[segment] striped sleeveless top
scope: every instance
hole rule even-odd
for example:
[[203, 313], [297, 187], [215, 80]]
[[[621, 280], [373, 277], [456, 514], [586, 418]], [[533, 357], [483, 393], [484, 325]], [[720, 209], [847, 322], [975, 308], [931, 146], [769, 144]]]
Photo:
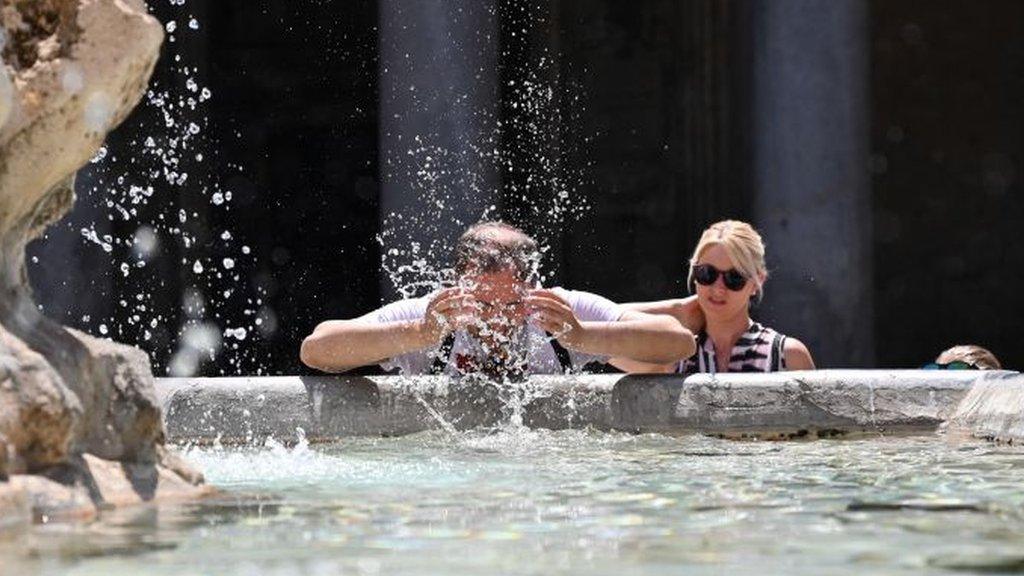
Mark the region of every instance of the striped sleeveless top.
[[[732, 350], [727, 372], [772, 372], [785, 370], [784, 344], [786, 337], [774, 330], [752, 321], [749, 328], [736, 342]], [[679, 362], [676, 372], [687, 375], [698, 373], [717, 373], [716, 356], [713, 342], [703, 330], [697, 336], [697, 351], [693, 356]]]

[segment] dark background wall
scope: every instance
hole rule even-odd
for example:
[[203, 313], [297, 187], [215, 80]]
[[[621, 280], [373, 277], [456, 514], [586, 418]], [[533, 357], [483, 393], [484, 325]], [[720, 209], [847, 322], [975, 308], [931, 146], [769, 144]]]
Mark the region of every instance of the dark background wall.
[[1024, 4], [1010, 0], [969, 3], [946, 1], [928, 3], [878, 0], [871, 3], [873, 192], [875, 223], [876, 308], [879, 363], [886, 366], [919, 364], [953, 343], [974, 342], [989, 346], [1005, 363], [1018, 369], [1024, 364], [1024, 342], [1019, 325], [1024, 316], [1024, 299], [1020, 295], [1024, 257], [1021, 229], [1024, 216]]
[[680, 2], [672, 0], [646, 2], [642, 9], [628, 3], [609, 1], [560, 0], [557, 5], [561, 74], [578, 87], [584, 111], [564, 137], [579, 144], [567, 162], [577, 166], [590, 164], [581, 190], [593, 206], [591, 212], [565, 229], [561, 265], [566, 285], [598, 291], [620, 301], [667, 298], [685, 294], [686, 262], [704, 226], [718, 219], [751, 217], [747, 142], [742, 133], [747, 114], [744, 92], [749, 68], [743, 57], [743, 11], [732, 2], [706, 1]]
[[[108, 158], [81, 171], [75, 212], [30, 250], [39, 260], [29, 267], [39, 300], [49, 315], [96, 334], [103, 322], [112, 336], [148, 349], [159, 374], [167, 369], [188, 326], [210, 321], [223, 329], [244, 318], [252, 335], [241, 343], [225, 337], [219, 355], [198, 365], [200, 373], [298, 373], [297, 345], [320, 319], [354, 316], [379, 304], [380, 160], [378, 8], [376, 1], [250, 3], [227, 0], [180, 8], [157, 3], [156, 14], [179, 25], [153, 86], [183, 94], [190, 76], [214, 94], [193, 116], [204, 129], [194, 145], [206, 155], [180, 187], [155, 178], [153, 198], [131, 220], [119, 220], [107, 201], [125, 187], [117, 177], [139, 178], [141, 139], [161, 131], [162, 109], [144, 104], [110, 140]], [[546, 237], [555, 248], [550, 261], [557, 282], [627, 300], [682, 295], [686, 260], [704, 225], [726, 216], [753, 219], [751, 156], [751, 2], [738, 1], [503, 0], [497, 3], [502, 152], [512, 165], [500, 167], [501, 201], [506, 217]], [[1011, 366], [1024, 365], [1024, 347], [1014, 328], [1024, 309], [1017, 295], [1024, 257], [1017, 237], [1024, 207], [1021, 196], [1024, 99], [1024, 7], [1010, 0], [978, 3], [869, 1], [870, 135], [873, 215], [874, 310], [878, 366], [918, 366], [946, 346], [964, 340], [988, 345]], [[151, 224], [163, 241], [144, 269], [123, 277], [118, 264], [134, 261], [130, 244], [113, 242], [111, 254], [81, 236], [82, 227], [126, 239]], [[528, 177], [539, 174], [551, 177], [529, 191], [543, 196], [567, 187], [591, 206], [550, 224], [550, 217], [522, 199]], [[509, 104], [521, 96], [507, 82], [528, 77], [555, 87], [555, 107], [526, 112]], [[252, 258], [240, 258], [236, 273], [194, 274], [193, 261], [215, 263], [249, 245]], [[787, 320], [771, 308], [757, 311], [763, 320], [783, 327]], [[195, 290], [206, 296], [201, 313], [187, 307]], [[233, 192], [231, 203], [211, 204], [213, 190]], [[136, 294], [144, 294], [145, 312], [131, 304]], [[190, 13], [198, 18], [199, 29], [184, 29]], [[187, 209], [187, 222], [177, 225], [178, 209]], [[532, 130], [530, 119], [541, 120], [545, 130]], [[252, 317], [267, 319], [256, 330]]]
[[[218, 145], [222, 162], [242, 166], [244, 171], [231, 174], [227, 185], [238, 195], [235, 211], [222, 213], [216, 229], [229, 229], [248, 241], [258, 256], [251, 281], [264, 287], [266, 300], [276, 319], [277, 330], [261, 339], [260, 353], [252, 358], [254, 365], [265, 361], [269, 371], [284, 373], [298, 371], [297, 344], [321, 319], [353, 316], [379, 303], [376, 278], [367, 272], [376, 268], [380, 256], [374, 238], [378, 230], [376, 2], [368, 0], [345, 2], [343, 14], [332, 2], [269, 2], [257, 7], [243, 0], [209, 2], [206, 35], [210, 43], [205, 62], [213, 94], [211, 116], [218, 123], [211, 131], [224, 137]], [[252, 306], [239, 300], [225, 315], [239, 315]]]

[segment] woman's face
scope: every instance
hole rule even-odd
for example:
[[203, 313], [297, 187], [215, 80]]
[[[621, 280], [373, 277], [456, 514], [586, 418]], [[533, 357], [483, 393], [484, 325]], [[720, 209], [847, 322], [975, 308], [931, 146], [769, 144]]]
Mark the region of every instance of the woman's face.
[[721, 272], [712, 284], [707, 286], [695, 281], [699, 305], [707, 318], [721, 320], [734, 318], [739, 314], [747, 314], [750, 300], [757, 290], [757, 286], [753, 279], [748, 278], [746, 284], [738, 291], [731, 290], [726, 287], [722, 273], [737, 268], [724, 247], [718, 244], [712, 244], [701, 254], [695, 266], [704, 265], [709, 265]]

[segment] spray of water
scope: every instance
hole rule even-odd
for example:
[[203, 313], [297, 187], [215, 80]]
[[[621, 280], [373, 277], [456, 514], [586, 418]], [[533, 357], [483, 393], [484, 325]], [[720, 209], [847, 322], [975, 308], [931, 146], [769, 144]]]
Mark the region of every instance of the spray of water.
[[[159, 12], [170, 17], [165, 23], [166, 40], [158, 71], [137, 112], [127, 121], [131, 129], [117, 132], [78, 175], [79, 202], [93, 205], [92, 214], [72, 215], [67, 224], [80, 232], [82, 239], [108, 254], [113, 266], [109, 273], [117, 305], [108, 315], [88, 314], [70, 320], [77, 326], [104, 337], [131, 342], [150, 352], [155, 372], [185, 377], [203, 372], [206, 364], [220, 358], [221, 373], [262, 372], [261, 359], [253, 357], [246, 345], [253, 338], [271, 335], [276, 328], [275, 314], [265, 303], [262, 288], [249, 282], [257, 260], [250, 247], [233, 230], [212, 228], [211, 222], [229, 222], [234, 192], [223, 184], [229, 176], [243, 171], [242, 167], [217, 162], [219, 137], [211, 134], [207, 108], [215, 95], [204, 83], [199, 64], [187, 48], [202, 26], [184, 0], [163, 0], [170, 3]], [[80, 73], [72, 66], [61, 81], [66, 90], [73, 92], [83, 84]], [[99, 118], [104, 114], [104, 102], [98, 101], [87, 106], [86, 115]], [[180, 303], [170, 300], [173, 294], [182, 294]], [[241, 309], [242, 315], [227, 312]]]
[[[168, 37], [162, 64], [168, 70], [153, 82], [129, 138], [105, 145], [80, 176], [80, 195], [102, 207], [107, 222], [76, 222], [82, 238], [111, 256], [115, 272], [133, 292], [117, 296], [119, 306], [130, 313], [82, 317], [81, 324], [111, 338], [134, 342], [170, 360], [155, 371], [183, 377], [203, 372], [206, 364], [223, 358], [234, 373], [262, 373], [261, 359], [250, 356], [253, 340], [273, 333], [277, 322], [261, 286], [250, 282], [257, 258], [235, 230], [210, 228], [209, 223], [231, 221], [233, 191], [223, 184], [228, 174], [244, 172], [243, 167], [217, 162], [218, 140], [233, 134], [211, 134], [206, 108], [215, 96], [204, 84], [201, 70], [185, 48], [203, 24], [190, 13], [187, 0], [168, 0], [171, 16], [165, 24]], [[395, 211], [384, 215], [378, 240], [382, 248], [381, 266], [396, 291], [404, 297], [423, 295], [460, 282], [447, 259], [455, 237], [439, 233], [439, 223], [453, 222], [455, 232], [476, 222], [501, 218], [525, 229], [539, 241], [541, 259], [532, 263], [534, 278], [544, 285], [554, 280], [558, 240], [563, 229], [587, 211], [590, 204], [581, 191], [586, 183], [585, 163], [566, 159], [583, 154], [572, 131], [583, 108], [579, 92], [566, 77], [564, 61], [549, 49], [523, 50], [532, 30], [545, 29], [551, 23], [524, 2], [510, 2], [491, 15], [509, 28], [499, 64], [501, 106], [461, 110], [476, 117], [477, 131], [464, 133], [454, 145], [428, 130], [407, 140], [408, 146], [381, 159], [382, 172], [404, 174], [429, 210]], [[473, 356], [483, 361], [464, 369], [463, 377], [480, 376], [502, 401], [508, 422], [521, 425], [525, 407], [547, 393], [525, 379], [530, 351], [549, 344], [549, 338], [525, 331], [522, 324], [505, 321], [467, 326], [475, 334]], [[181, 302], [162, 301], [172, 292], [154, 268], [165, 265], [169, 254], [179, 271]], [[497, 200], [468, 215], [461, 207], [482, 197]], [[63, 81], [69, 90], [82, 83], [72, 72]], [[403, 69], [386, 63], [381, 73], [402, 75]], [[101, 101], [89, 109], [98, 116], [103, 114]], [[439, 411], [426, 406], [448, 428]], [[241, 317], [226, 310], [243, 308]]]
[[[461, 230], [477, 222], [501, 219], [523, 228], [539, 242], [540, 258], [533, 263], [533, 277], [544, 286], [555, 280], [559, 242], [564, 229], [590, 209], [585, 194], [586, 164], [577, 159], [585, 153], [576, 144], [587, 141], [572, 133], [584, 108], [578, 89], [567, 77], [564, 60], [547, 46], [532, 45], [533, 39], [553, 24], [530, 2], [508, 2], [488, 16], [501, 22], [503, 47], [498, 59], [501, 103], [497, 108], [484, 103], [467, 111], [474, 98], [456, 99], [450, 105], [453, 114], [472, 118], [464, 123], [474, 129], [458, 135], [453, 144], [450, 134], [427, 131], [407, 138], [408, 146], [386, 151], [382, 159], [383, 174], [411, 184], [418, 201], [384, 215], [380, 236], [381, 266], [395, 292], [403, 298], [422, 296], [456, 285], [471, 293], [475, 287], [452, 269], [449, 254]], [[528, 330], [520, 317], [508, 316], [476, 321], [457, 327], [471, 334], [469, 355], [474, 361], [456, 366], [460, 377], [477, 379], [495, 388], [509, 422], [521, 426], [526, 405], [547, 394], [543, 387], [531, 385], [527, 377], [530, 352], [550, 344], [550, 338]], [[382, 74], [409, 74], [405, 57], [382, 63]], [[453, 47], [461, 51], [489, 49], [470, 43]], [[494, 199], [481, 205], [481, 198]]]

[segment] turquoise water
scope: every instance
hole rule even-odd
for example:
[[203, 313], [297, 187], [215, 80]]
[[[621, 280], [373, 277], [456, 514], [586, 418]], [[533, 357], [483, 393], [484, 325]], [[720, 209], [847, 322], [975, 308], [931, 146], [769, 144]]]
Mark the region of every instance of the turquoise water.
[[973, 442], [953, 442], [937, 436], [777, 443], [725, 441], [695, 436], [677, 437], [577, 431], [554, 432], [519, 430], [451, 434], [433, 432], [392, 439], [355, 439], [330, 445], [233, 449], [190, 449], [188, 455], [224, 493], [201, 503], [115, 511], [89, 526], [48, 525], [0, 542], [0, 573], [78, 574], [468, 574], [887, 574], [1024, 572], [1024, 449]]

